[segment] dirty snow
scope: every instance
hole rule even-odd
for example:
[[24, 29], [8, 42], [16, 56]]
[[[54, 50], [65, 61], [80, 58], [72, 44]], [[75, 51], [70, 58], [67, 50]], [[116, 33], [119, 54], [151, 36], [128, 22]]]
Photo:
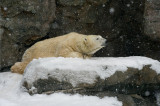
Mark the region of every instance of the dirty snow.
[[118, 101], [116, 97], [105, 97], [101, 99], [95, 96], [82, 96], [78, 94], [72, 95], [60, 93], [56, 93], [49, 95], [42, 94], [38, 94], [31, 96], [27, 93], [20, 90], [20, 83], [23, 76], [21, 75], [8, 72], [2, 72], [4, 73], [0, 73], [0, 106], [122, 106], [122, 102]]
[[48, 79], [49, 76], [55, 78], [60, 81], [65, 81], [70, 82], [75, 88], [77, 84], [84, 83], [93, 84], [98, 76], [102, 79], [104, 79], [111, 76], [112, 75], [117, 71], [123, 71], [123, 72], [127, 70], [127, 67], [130, 67], [139, 69], [139, 70], [143, 68], [143, 66], [147, 65], [151, 65], [151, 69], [155, 70], [159, 75], [160, 73], [160, 62], [157, 61], [146, 57], [132, 56], [133, 57], [128, 57], [110, 58], [106, 58], [108, 57], [102, 58], [83, 59], [75, 58], [65, 58], [61, 57], [55, 58], [54, 57], [50, 58], [46, 58], [36, 59], [31, 62], [27, 67], [25, 71], [24, 78], [25, 82], [26, 80], [31, 87], [32, 85], [32, 83], [37, 80], [41, 78], [42, 79]]

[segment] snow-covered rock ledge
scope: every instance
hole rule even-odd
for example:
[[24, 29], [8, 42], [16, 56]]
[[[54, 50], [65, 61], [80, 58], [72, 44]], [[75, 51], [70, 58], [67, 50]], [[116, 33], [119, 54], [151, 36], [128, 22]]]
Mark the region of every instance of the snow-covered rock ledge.
[[[140, 92], [146, 94], [146, 91], [152, 92], [153, 90], [155, 91], [159, 89], [160, 89], [160, 62], [146, 57], [141, 57], [136, 56], [132, 57], [106, 58], [81, 59], [77, 58], [61, 58], [63, 57], [55, 58], [46, 58], [36, 59], [31, 62], [26, 68], [22, 82], [22, 87], [24, 87], [30, 94], [41, 93], [45, 93], [50, 92], [48, 93], [58, 92], [60, 91], [73, 93], [74, 92], [83, 92], [83, 93], [87, 91], [106, 91], [104, 90], [114, 91], [127, 94], [134, 94]], [[147, 86], [150, 85], [149, 87]]]

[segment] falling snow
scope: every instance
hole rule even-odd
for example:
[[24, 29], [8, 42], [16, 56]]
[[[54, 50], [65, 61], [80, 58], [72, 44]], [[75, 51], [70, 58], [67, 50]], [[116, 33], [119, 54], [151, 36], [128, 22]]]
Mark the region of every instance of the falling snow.
[[114, 8], [110, 8], [109, 10], [110, 14], [112, 14], [116, 11], [115, 10]]
[[8, 21], [11, 19], [7, 18], [5, 19]]
[[149, 96], [150, 94], [149, 90], [148, 92], [147, 90], [145, 93], [145, 96]]
[[105, 7], [105, 4], [103, 4], [102, 7]]
[[130, 4], [127, 4], [127, 7], [130, 7]]
[[4, 7], [4, 9], [6, 12], [8, 8], [6, 7]]

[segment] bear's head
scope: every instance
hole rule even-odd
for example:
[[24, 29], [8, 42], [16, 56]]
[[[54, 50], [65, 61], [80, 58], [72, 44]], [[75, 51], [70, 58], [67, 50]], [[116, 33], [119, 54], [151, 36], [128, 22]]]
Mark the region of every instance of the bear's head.
[[82, 47], [83, 53], [90, 55], [94, 54], [95, 53], [102, 48], [106, 46], [106, 39], [105, 39], [99, 35], [87, 35], [89, 36], [85, 36], [83, 39], [83, 46]]

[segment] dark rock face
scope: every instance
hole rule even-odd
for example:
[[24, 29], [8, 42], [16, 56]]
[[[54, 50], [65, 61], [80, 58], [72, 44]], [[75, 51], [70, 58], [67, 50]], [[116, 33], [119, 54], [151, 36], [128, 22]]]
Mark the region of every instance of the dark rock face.
[[[41, 0], [40, 1], [32, 0], [23, 1], [17, 0], [12, 1], [0, 0], [0, 26], [1, 24], [0, 31], [1, 39], [7, 39], [5, 40], [1, 40], [2, 49], [1, 52], [1, 64], [0, 68], [2, 72], [5, 67], [9, 67], [17, 61], [21, 60], [22, 55], [26, 49], [34, 43], [40, 40], [65, 34], [73, 31], [78, 32], [84, 34], [97, 34], [101, 35], [108, 40], [107, 46], [103, 49], [97, 52], [94, 56], [102, 57], [113, 56], [131, 56], [136, 55], [141, 56], [145, 56], [160, 60], [160, 41], [156, 39], [159, 38], [159, 14], [158, 16], [159, 8], [159, 0], [153, 0], [149, 1], [145, 0], [135, 0], [131, 1], [125, 0], [77, 0], [56, 0], [58, 1], [50, 0], [45, 1]], [[157, 31], [154, 35], [153, 30]], [[153, 36], [153, 37], [146, 36], [148, 35]]]
[[[160, 88], [160, 79], [159, 81], [160, 75], [157, 75], [157, 73], [149, 68], [151, 66], [146, 66], [140, 71], [136, 69], [130, 68], [129, 67], [127, 71], [123, 73], [124, 72], [118, 72], [118, 71], [113, 75], [111, 77], [107, 78], [106, 83], [107, 87], [105, 89], [120, 93], [125, 94], [139, 94], [144, 96], [148, 96], [154, 94], [154, 92], [159, 90]], [[149, 92], [149, 95], [146, 95], [146, 92]]]
[[145, 12], [144, 16], [145, 20], [144, 25], [145, 23], [144, 28], [144, 33], [154, 39], [159, 40], [160, 40], [160, 13], [159, 15], [160, 11], [160, 1], [156, 0], [146, 0], [145, 5]]
[[22, 45], [18, 44], [11, 39], [10, 37], [10, 33], [7, 33], [9, 32], [5, 30], [5, 32], [4, 29], [2, 29], [4, 31], [3, 34], [1, 34], [1, 56], [0, 54], [1, 58], [1, 61], [0, 68], [2, 68], [2, 69], [6, 67], [11, 66], [15, 61], [16, 63], [17, 59], [21, 59], [21, 57], [23, 53], [21, 50], [23, 50]]
[[11, 1], [13, 0], [1, 0], [0, 3], [0, 22], [1, 26], [0, 28], [1, 32], [0, 35], [2, 40], [1, 41], [1, 65], [0, 69], [13, 65], [16, 61], [20, 60], [25, 49], [27, 49], [23, 46], [31, 44], [34, 40], [44, 37], [48, 32], [50, 27], [50, 23], [54, 20], [55, 16], [55, 0], [38, 0], [40, 1], [34, 0], [29, 0], [25, 1], [17, 0]]
[[40, 1], [33, 0], [23, 1], [18, 0], [14, 1], [11, 1], [1, 0], [1, 5], [2, 17], [4, 18], [3, 23], [3, 27], [5, 27], [10, 33], [12, 35], [11, 38], [12, 39], [17, 42], [26, 43], [27, 40], [35, 40], [38, 38], [40, 38], [46, 35], [48, 31], [50, 26], [48, 25], [54, 20], [55, 14], [55, 2], [54, 0]]

